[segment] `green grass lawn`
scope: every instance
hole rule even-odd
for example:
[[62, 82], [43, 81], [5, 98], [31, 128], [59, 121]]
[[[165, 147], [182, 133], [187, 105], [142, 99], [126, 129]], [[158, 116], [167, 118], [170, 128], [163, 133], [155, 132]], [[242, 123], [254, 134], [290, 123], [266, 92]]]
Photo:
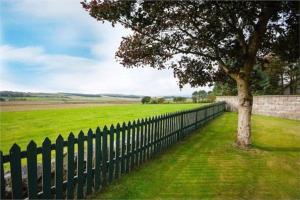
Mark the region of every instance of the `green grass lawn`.
[[74, 108], [39, 110], [4, 112], [0, 112], [0, 135], [1, 149], [5, 154], [8, 153], [10, 147], [15, 143], [19, 144], [23, 150], [25, 149], [30, 140], [34, 140], [40, 145], [45, 138], [48, 137], [54, 142], [58, 135], [61, 134], [66, 138], [71, 131], [76, 135], [82, 130], [85, 132], [90, 128], [94, 129], [98, 126], [104, 127], [103, 126], [150, 116], [187, 109], [189, 109], [201, 106], [200, 104], [164, 104], [148, 105], [135, 104], [131, 105], [123, 105], [101, 106], [92, 107]]
[[91, 197], [99, 199], [174, 199], [178, 198], [183, 199], [279, 199], [300, 199], [300, 121], [261, 116], [253, 116], [253, 147], [249, 150], [238, 150], [234, 145], [237, 120], [237, 115], [234, 113], [226, 113], [212, 122], [183, 141], [177, 144], [163, 154], [148, 162], [138, 169], [123, 177], [107, 188], [102, 192]]

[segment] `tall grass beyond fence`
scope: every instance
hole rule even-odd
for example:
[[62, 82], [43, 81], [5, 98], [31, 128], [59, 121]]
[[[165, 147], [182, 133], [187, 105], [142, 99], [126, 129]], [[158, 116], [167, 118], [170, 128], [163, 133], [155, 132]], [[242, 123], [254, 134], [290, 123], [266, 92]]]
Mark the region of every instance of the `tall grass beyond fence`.
[[[90, 128], [86, 136], [82, 131], [76, 137], [71, 132], [66, 141], [60, 134], [53, 144], [47, 137], [39, 148], [33, 140], [29, 143], [25, 151], [21, 151], [20, 147], [16, 143], [12, 146], [8, 155], [4, 155], [0, 151], [1, 181], [1, 199], [7, 198], [20, 199], [28, 198], [31, 199], [38, 198], [49, 199], [53, 198], [60, 199], [65, 198], [72, 199], [76, 198], [81, 199], [94, 192], [99, 191], [123, 175], [130, 172], [154, 156], [160, 153], [192, 132], [207, 122], [224, 112], [225, 106], [224, 101], [195, 109], [167, 114], [141, 119], [131, 122], [116, 125], [106, 126], [102, 129], [98, 128], [93, 132]], [[42, 158], [41, 173], [41, 178], [39, 178], [38, 168], [40, 165], [37, 158], [40, 154]], [[27, 165], [26, 170], [26, 174], [23, 174], [22, 159], [26, 160]], [[5, 174], [11, 175], [11, 183], [6, 183]], [[4, 172], [4, 165], [10, 165], [10, 172]], [[11, 191], [6, 190], [11, 187]], [[55, 157], [53, 161], [51, 157]]]

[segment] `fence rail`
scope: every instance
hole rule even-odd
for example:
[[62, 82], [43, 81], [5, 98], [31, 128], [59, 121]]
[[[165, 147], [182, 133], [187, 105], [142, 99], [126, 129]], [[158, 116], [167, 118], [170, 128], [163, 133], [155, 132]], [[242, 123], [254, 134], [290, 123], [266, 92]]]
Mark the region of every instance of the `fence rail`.
[[[80, 199], [107, 186], [122, 175], [130, 172], [155, 155], [160, 153], [173, 144], [181, 140], [187, 135], [207, 122], [221, 114], [225, 108], [225, 102], [220, 102], [195, 109], [156, 116], [121, 124], [106, 126], [102, 130], [98, 127], [94, 132], [90, 128], [86, 136], [81, 130], [76, 139], [73, 133], [70, 133], [66, 141], [60, 134], [53, 144], [47, 137], [39, 148], [33, 140], [29, 143], [25, 151], [21, 151], [20, 147], [15, 143], [11, 148], [8, 155], [4, 155], [0, 150], [1, 184], [1, 195], [0, 199], [8, 198], [19, 199], [23, 199], [27, 198], [32, 199], [38, 198], [47, 199], [55, 198], [60, 199], [64, 198], [71, 199], [75, 198]], [[41, 174], [39, 179], [38, 167], [39, 165], [37, 158], [38, 154], [42, 156]], [[26, 174], [22, 173], [22, 159], [26, 160], [27, 165], [26, 170]], [[12, 180], [8, 184], [4, 176], [9, 173]], [[10, 165], [10, 172], [4, 172], [4, 165]], [[11, 192], [6, 189], [11, 187]]]

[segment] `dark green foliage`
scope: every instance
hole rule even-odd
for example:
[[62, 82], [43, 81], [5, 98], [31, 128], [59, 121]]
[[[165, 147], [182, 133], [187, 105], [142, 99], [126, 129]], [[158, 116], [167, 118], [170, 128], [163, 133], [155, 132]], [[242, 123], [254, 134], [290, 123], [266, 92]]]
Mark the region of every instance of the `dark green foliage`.
[[141, 101], [143, 104], [147, 104], [151, 102], [151, 97], [149, 96], [145, 96], [147, 97], [143, 97]]
[[196, 91], [192, 93], [192, 99], [194, 103], [200, 102], [199, 103], [204, 101], [207, 97], [208, 93], [204, 90], [199, 90], [201, 91]]
[[163, 98], [158, 98], [157, 101], [158, 104], [161, 104], [165, 102], [165, 99]]
[[186, 101], [188, 99], [185, 97], [175, 97], [174, 96], [173, 101], [177, 103], [182, 103]]
[[[281, 39], [275, 35], [297, 35], [297, 26], [292, 25], [300, 21], [295, 17], [299, 4], [295, 2], [259, 2], [255, 1], [237, 2], [203, 1], [83, 1], [83, 6], [93, 17], [100, 21], [109, 21], [113, 25], [118, 23], [133, 31], [131, 35], [124, 38], [116, 54], [122, 64], [128, 67], [148, 65], [160, 69], [169, 67], [174, 69], [174, 74], [180, 79], [180, 85], [188, 83], [194, 86], [202, 86], [219, 79], [218, 73], [221, 71], [236, 79], [241, 78], [242, 74], [250, 75], [256, 59], [260, 59], [267, 52], [271, 52], [275, 47], [276, 42]], [[299, 44], [299, 37], [292, 41], [288, 44]], [[219, 69], [212, 68], [215, 64], [219, 64]]]

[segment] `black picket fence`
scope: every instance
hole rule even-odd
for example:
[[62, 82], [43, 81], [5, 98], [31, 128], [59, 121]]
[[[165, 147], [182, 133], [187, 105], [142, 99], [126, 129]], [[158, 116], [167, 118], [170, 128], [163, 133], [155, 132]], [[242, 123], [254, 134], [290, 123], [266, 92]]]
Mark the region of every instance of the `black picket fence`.
[[[1, 199], [7, 198], [20, 199], [32, 199], [36, 198], [43, 199], [50, 199], [52, 198], [61, 199], [65, 198], [70, 199], [81, 199], [92, 193], [100, 190], [110, 184], [114, 180], [138, 167], [143, 163], [163, 151], [189, 134], [210, 120], [221, 114], [225, 109], [225, 103], [221, 102], [191, 110], [172, 113], [143, 119], [131, 122], [116, 125], [109, 128], [105, 126], [102, 130], [98, 127], [94, 133], [90, 128], [86, 136], [81, 130], [76, 139], [72, 132], [65, 141], [62, 136], [58, 137], [53, 145], [47, 137], [43, 142], [41, 147], [37, 147], [36, 143], [32, 141], [29, 143], [25, 151], [21, 151], [20, 147], [15, 143], [7, 156], [0, 152], [1, 179]], [[22, 159], [26, 160], [26, 174], [23, 173]], [[11, 182], [9, 184], [4, 176], [9, 173]], [[9, 165], [10, 171], [5, 173], [4, 165]], [[38, 156], [42, 156], [42, 164], [39, 165]], [[39, 167], [41, 168], [40, 173], [37, 172]], [[11, 192], [6, 189], [11, 187]], [[55, 160], [51, 161], [52, 156]]]

